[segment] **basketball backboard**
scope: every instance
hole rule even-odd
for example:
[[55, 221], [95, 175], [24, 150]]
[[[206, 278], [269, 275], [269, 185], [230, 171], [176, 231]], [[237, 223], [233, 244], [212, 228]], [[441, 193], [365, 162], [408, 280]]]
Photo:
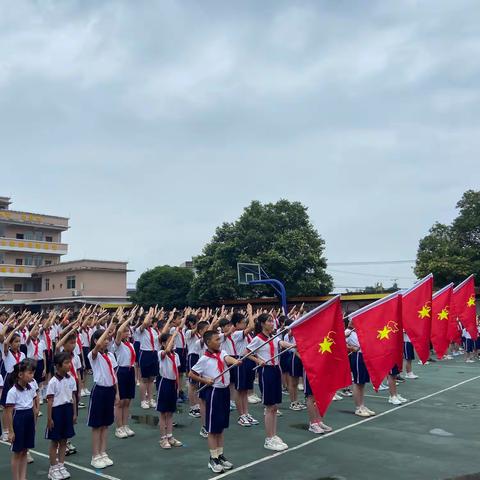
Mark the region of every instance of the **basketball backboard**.
[[261, 280], [261, 268], [259, 264], [253, 263], [246, 263], [239, 262], [237, 265], [238, 285], [248, 285], [252, 281]]

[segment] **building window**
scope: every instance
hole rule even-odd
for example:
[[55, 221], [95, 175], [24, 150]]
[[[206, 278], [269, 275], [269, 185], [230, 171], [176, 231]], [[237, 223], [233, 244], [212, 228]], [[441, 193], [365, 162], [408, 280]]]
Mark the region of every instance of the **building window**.
[[52, 261], [50, 260], [45, 260], [45, 265], [51, 265], [52, 263]]
[[25, 231], [24, 238], [27, 240], [33, 240], [34, 238], [33, 232], [29, 231], [27, 231], [26, 233]]
[[24, 260], [24, 264], [27, 265], [31, 265], [29, 266], [33, 265], [33, 256], [29, 255], [25, 256]]
[[21, 292], [22, 290], [22, 284], [14, 284], [14, 292]]
[[49, 291], [50, 289], [50, 280], [49, 278], [45, 278], [45, 291]]
[[75, 289], [76, 287], [76, 280], [75, 276], [67, 276], [67, 289]]
[[4, 264], [5, 262], [5, 258], [3, 253], [0, 253], [0, 264]]
[[16, 239], [24, 239], [24, 234], [22, 233], [17, 233], [16, 235]]
[[34, 239], [37, 241], [43, 241], [43, 233], [40, 231], [35, 231], [34, 234]]
[[48, 242], [53, 242], [53, 237], [51, 236], [45, 236], [45, 241]]
[[43, 260], [44, 259], [40, 256], [35, 256], [34, 258], [34, 262], [35, 266], [42, 266]]
[[23, 265], [23, 259], [18, 259], [18, 258], [15, 260], [15, 264], [18, 265]]

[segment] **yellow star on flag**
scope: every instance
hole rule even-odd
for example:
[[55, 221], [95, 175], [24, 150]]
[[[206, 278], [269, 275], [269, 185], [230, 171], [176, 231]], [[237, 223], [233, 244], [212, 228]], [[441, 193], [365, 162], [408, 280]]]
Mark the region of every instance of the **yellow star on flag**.
[[334, 342], [326, 336], [323, 340], [324, 341], [319, 344], [319, 353], [320, 351], [323, 355], [325, 352], [332, 353], [331, 348]]
[[449, 313], [447, 308], [443, 308], [441, 312], [439, 312], [437, 316], [438, 318], [438, 320], [443, 320], [448, 319]]
[[475, 298], [473, 294], [472, 297], [471, 295], [467, 302], [467, 306], [470, 307], [475, 306]]
[[385, 325], [383, 329], [382, 330], [378, 330], [378, 333], [377, 338], [381, 340], [387, 338], [385, 339], [389, 339], [389, 335], [391, 332], [391, 330]]
[[422, 319], [427, 317], [430, 318], [430, 312], [431, 308], [426, 304], [422, 307], [422, 309], [418, 311], [419, 317], [420, 318]]

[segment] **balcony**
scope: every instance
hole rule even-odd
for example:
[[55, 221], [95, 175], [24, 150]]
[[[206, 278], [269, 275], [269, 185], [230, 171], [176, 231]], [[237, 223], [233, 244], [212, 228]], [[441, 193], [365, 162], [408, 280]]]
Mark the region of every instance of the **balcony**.
[[21, 266], [5, 264], [0, 264], [0, 277], [7, 278], [30, 278], [37, 268], [36, 266], [27, 266], [23, 265]]
[[0, 251], [13, 251], [33, 253], [47, 253], [61, 255], [66, 254], [68, 249], [68, 245], [62, 243], [38, 241], [34, 240], [23, 240], [7, 238], [0, 238]]
[[24, 291], [20, 292], [16, 292], [10, 289], [0, 289], [0, 302], [5, 301], [22, 301], [35, 299], [38, 293], [39, 292], [28, 292]]
[[63, 231], [68, 229], [68, 218], [48, 215], [36, 214], [28, 212], [24, 212], [11, 210], [0, 210], [0, 222], [6, 222], [21, 225], [37, 225], [57, 229]]

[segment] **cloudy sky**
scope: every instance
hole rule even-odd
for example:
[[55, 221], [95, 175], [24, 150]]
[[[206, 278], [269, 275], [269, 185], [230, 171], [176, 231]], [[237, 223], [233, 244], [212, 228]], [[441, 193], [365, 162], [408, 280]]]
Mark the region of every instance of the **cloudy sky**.
[[[479, 187], [480, 47], [478, 2], [461, 0], [349, 1], [151, 1], [20, 1], [0, 3], [0, 158], [2, 173], [0, 195], [13, 196], [13, 208], [71, 217], [69, 231], [64, 235], [71, 248], [67, 259], [96, 258], [127, 260], [135, 271], [128, 278], [132, 283], [144, 269], [160, 264], [177, 265], [199, 252], [221, 222], [236, 219], [253, 198], [266, 202], [286, 198], [307, 204], [312, 221], [326, 242], [326, 255], [330, 262], [414, 260], [418, 241], [435, 221], [450, 222], [456, 214], [455, 205], [465, 189]], [[414, 278], [411, 264], [388, 265], [330, 265], [337, 286], [355, 287], [398, 278], [401, 286], [408, 286]]]

